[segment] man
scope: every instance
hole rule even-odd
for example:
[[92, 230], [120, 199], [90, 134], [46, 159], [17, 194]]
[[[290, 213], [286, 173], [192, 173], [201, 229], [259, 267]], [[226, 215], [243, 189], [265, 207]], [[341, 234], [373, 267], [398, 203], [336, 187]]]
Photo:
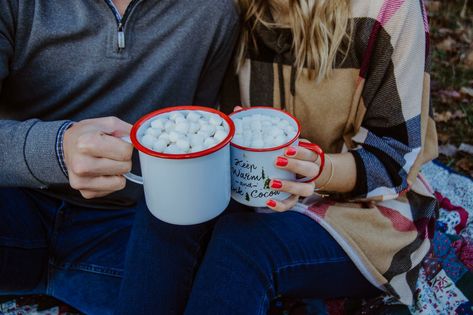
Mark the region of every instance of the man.
[[215, 105], [221, 80], [228, 64], [237, 34], [238, 17], [232, 0], [87, 0], [65, 1], [35, 0], [28, 1], [2, 0], [0, 6], [0, 294], [40, 293], [53, 295], [89, 314], [108, 314], [116, 302], [123, 272], [126, 247], [135, 211], [145, 211], [142, 188], [125, 181], [122, 175], [139, 164], [132, 156], [132, 147], [118, 138], [129, 133], [132, 123], [148, 112], [167, 106], [192, 104]]

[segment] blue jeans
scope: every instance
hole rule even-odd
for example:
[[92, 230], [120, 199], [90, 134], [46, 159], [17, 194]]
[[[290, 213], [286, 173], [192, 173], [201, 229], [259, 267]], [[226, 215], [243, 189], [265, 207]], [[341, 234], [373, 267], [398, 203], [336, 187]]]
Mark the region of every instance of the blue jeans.
[[317, 299], [347, 297], [371, 297], [382, 293], [370, 284], [361, 274], [342, 249], [330, 235], [318, 224], [306, 216], [293, 212], [265, 214], [253, 213], [235, 213], [224, 216], [217, 222], [204, 259], [196, 276], [185, 314], [208, 315], [266, 315], [270, 306], [270, 301], [277, 297], [296, 298], [312, 298]]
[[[175, 307], [180, 301], [175, 298], [189, 295], [191, 283], [201, 249], [200, 242], [206, 243], [205, 236], [209, 234], [212, 223], [188, 227], [178, 227], [161, 222], [150, 215], [143, 198], [133, 209], [103, 210], [76, 206], [26, 189], [0, 188], [0, 295], [48, 294], [73, 306], [86, 314], [97, 315], [112, 314], [117, 305], [125, 307], [149, 307], [145, 302], [150, 297], [159, 301], [167, 308]], [[156, 276], [168, 286], [133, 299], [139, 290], [135, 292], [130, 282], [138, 280], [143, 284], [138, 286], [146, 290], [146, 283], [153, 284]], [[135, 220], [131, 244], [142, 239], [149, 239], [153, 241], [140, 243], [142, 247], [131, 246], [127, 254], [130, 235]], [[137, 265], [127, 263], [128, 268], [134, 268], [125, 271], [125, 256], [129, 260], [137, 259]], [[120, 294], [130, 298], [122, 304], [118, 304]], [[144, 313], [137, 311], [123, 314], [168, 314], [158, 312]], [[119, 293], [125, 273], [124, 290]]]

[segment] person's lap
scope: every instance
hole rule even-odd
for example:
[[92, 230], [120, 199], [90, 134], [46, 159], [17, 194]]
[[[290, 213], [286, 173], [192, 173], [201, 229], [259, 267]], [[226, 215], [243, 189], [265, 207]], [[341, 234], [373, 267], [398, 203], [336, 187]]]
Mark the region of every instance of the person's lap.
[[220, 219], [216, 225], [204, 259], [198, 272], [186, 310], [186, 314], [266, 314], [272, 299], [282, 296], [288, 298], [315, 298], [360, 297], [374, 296], [382, 293], [364, 278], [343, 250], [329, 234], [318, 224], [306, 216], [293, 212], [267, 214], [251, 213], [230, 214]]
[[143, 208], [145, 204], [138, 204], [136, 209], [100, 210], [75, 206], [30, 190], [13, 188], [0, 188], [0, 260], [0, 295], [47, 294], [56, 297], [89, 314], [106, 314], [112, 307], [117, 298], [123, 270], [125, 253], [134, 216], [135, 210]]

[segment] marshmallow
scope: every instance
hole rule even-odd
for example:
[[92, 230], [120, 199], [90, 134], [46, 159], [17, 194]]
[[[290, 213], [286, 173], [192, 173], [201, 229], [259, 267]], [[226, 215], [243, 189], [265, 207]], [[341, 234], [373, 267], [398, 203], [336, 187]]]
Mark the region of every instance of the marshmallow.
[[209, 117], [209, 122], [211, 125], [218, 126], [222, 124], [223, 120], [222, 118], [216, 115]]
[[190, 144], [188, 140], [186, 139], [178, 139], [176, 142], [176, 146], [186, 152], [190, 149]]
[[187, 116], [187, 120], [193, 122], [198, 122], [201, 117], [199, 114], [194, 111], [190, 111]]
[[283, 119], [273, 116], [258, 114], [252, 115], [234, 119], [235, 129], [235, 136], [232, 142], [242, 146], [254, 148], [269, 148], [284, 145], [295, 137], [297, 133], [296, 129], [292, 126], [289, 119]]
[[184, 115], [180, 112], [179, 111], [175, 111], [170, 113], [169, 118], [174, 121], [179, 120], [177, 119], [182, 119], [186, 120], [185, 119]]
[[215, 139], [217, 143], [219, 143], [225, 139], [227, 137], [228, 133], [223, 130], [217, 130], [214, 136], [214, 140]]
[[195, 122], [190, 122], [189, 127], [189, 128], [188, 132], [191, 133], [197, 133], [200, 129], [201, 127], [199, 123]]
[[180, 149], [177, 145], [173, 144], [169, 145], [164, 151], [164, 153], [169, 154], [182, 154], [187, 153], [184, 150]]
[[189, 123], [185, 120], [181, 122], [176, 122], [175, 131], [179, 132], [183, 134], [184, 134], [188, 133], [189, 129]]
[[161, 153], [167, 148], [168, 142], [164, 140], [159, 140], [158, 138], [153, 144], [153, 150], [157, 152]]
[[189, 136], [191, 146], [193, 147], [198, 146], [203, 146], [204, 142], [206, 137], [205, 137], [201, 134], [194, 134]]
[[141, 138], [141, 144], [146, 147], [151, 147], [153, 144], [156, 138], [148, 134], [147, 134]]
[[161, 119], [158, 118], [151, 122], [151, 127], [155, 129], [163, 130], [166, 122], [167, 122], [167, 120]]
[[176, 131], [171, 131], [169, 134], [169, 140], [172, 142], [177, 142], [178, 140], [183, 138], [184, 136], [183, 134]]
[[145, 134], [148, 135], [152, 136], [156, 138], [161, 134], [161, 129], [149, 128], [147, 129]]
[[202, 146], [194, 146], [196, 147], [192, 147], [190, 151], [192, 153], [203, 151], [206, 149]]
[[211, 137], [204, 139], [204, 147], [206, 148], [210, 148], [216, 145], [215, 139]]
[[[203, 111], [175, 111], [156, 118], [151, 122], [150, 127], [145, 130], [140, 142], [145, 146], [157, 152], [163, 152], [169, 154], [181, 154], [198, 152], [213, 147], [226, 138], [229, 132], [229, 125], [219, 116], [215, 114]], [[251, 138], [247, 141], [251, 141]]]
[[164, 126], [167, 133], [168, 131], [168, 133], [174, 130], [175, 128], [175, 123], [172, 121], [167, 121]]

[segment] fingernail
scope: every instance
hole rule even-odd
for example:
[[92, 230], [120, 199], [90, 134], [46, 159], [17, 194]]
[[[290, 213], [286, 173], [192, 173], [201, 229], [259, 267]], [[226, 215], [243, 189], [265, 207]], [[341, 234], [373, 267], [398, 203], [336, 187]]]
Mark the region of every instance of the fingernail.
[[297, 150], [295, 148], [291, 147], [290, 147], [286, 149], [286, 154], [287, 156], [291, 156], [291, 157], [296, 155], [297, 154]]
[[277, 203], [273, 200], [268, 200], [266, 203], [268, 207], [276, 207]]
[[277, 180], [272, 180], [271, 188], [279, 189], [282, 188], [283, 185], [281, 181]]
[[284, 167], [288, 165], [288, 159], [287, 159], [283, 157], [278, 157], [277, 160], [276, 165], [282, 167]]

